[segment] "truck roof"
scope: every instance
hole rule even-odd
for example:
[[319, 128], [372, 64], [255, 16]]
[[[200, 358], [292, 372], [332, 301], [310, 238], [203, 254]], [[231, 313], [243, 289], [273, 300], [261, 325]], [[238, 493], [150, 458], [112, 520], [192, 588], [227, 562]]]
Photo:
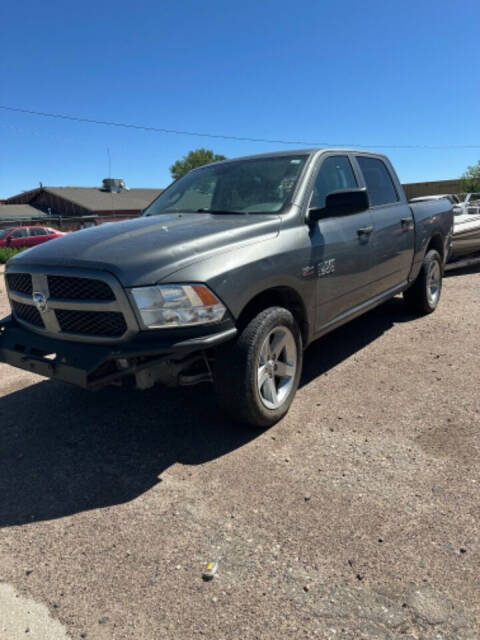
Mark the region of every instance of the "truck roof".
[[306, 155], [311, 156], [327, 152], [337, 152], [361, 154], [365, 154], [378, 157], [387, 157], [382, 154], [377, 153], [363, 149], [348, 148], [342, 147], [318, 147], [314, 148], [290, 149], [278, 151], [235, 157], [209, 164], [208, 166], [215, 164], [220, 164], [234, 161], [266, 158], [273, 157]]

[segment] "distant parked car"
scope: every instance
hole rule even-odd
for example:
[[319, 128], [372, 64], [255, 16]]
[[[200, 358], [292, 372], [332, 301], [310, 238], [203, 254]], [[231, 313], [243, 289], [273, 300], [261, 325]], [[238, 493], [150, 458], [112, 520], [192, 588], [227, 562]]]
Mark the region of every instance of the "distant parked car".
[[21, 248], [31, 247], [65, 235], [66, 234], [53, 228], [37, 226], [25, 227], [14, 227], [6, 229], [0, 229], [0, 247]]
[[464, 199], [456, 194], [448, 194], [424, 196], [411, 199], [410, 202], [416, 202], [438, 200], [443, 198], [447, 199], [453, 204], [454, 222], [451, 249], [449, 255], [448, 262], [451, 263], [480, 252], [480, 193], [469, 193], [465, 195]]
[[480, 252], [480, 193], [468, 193], [463, 201], [457, 206], [453, 207], [454, 215], [454, 226], [452, 240], [452, 248], [450, 261], [454, 261]]
[[451, 205], [457, 206], [461, 204], [461, 200], [459, 196], [455, 194], [440, 194], [438, 195], [433, 195], [423, 196], [417, 197], [410, 199], [410, 202], [417, 202], [437, 200], [445, 198], [449, 200], [453, 204]]
[[463, 195], [451, 194], [442, 194], [417, 197], [410, 200], [412, 202], [416, 202], [432, 200], [437, 200], [443, 198], [449, 199], [453, 206], [453, 210], [455, 215], [464, 214], [480, 214], [480, 193], [468, 193]]
[[466, 193], [464, 200], [460, 203], [460, 207], [457, 211], [454, 207], [454, 213], [465, 213], [479, 215], [480, 213], [480, 193]]

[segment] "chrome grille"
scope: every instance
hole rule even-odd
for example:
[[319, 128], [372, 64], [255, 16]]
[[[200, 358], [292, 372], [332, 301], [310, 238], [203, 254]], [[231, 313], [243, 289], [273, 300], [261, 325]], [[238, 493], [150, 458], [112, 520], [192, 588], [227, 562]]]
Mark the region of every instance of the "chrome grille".
[[26, 273], [10, 273], [6, 275], [7, 284], [10, 290], [15, 291], [22, 293], [31, 295], [33, 291], [32, 278], [30, 274]]
[[40, 314], [36, 307], [30, 305], [24, 304], [14, 301], [12, 301], [12, 309], [15, 315], [18, 319], [38, 327], [44, 328], [44, 324]]
[[48, 278], [48, 284], [50, 295], [53, 298], [76, 300], [107, 300], [111, 301], [115, 299], [113, 292], [109, 285], [103, 281], [89, 278], [73, 277], [50, 275]]
[[123, 335], [127, 329], [126, 323], [122, 313], [116, 312], [106, 312], [84, 311], [57, 309], [56, 315], [60, 328], [63, 332], [96, 336], [119, 337]]

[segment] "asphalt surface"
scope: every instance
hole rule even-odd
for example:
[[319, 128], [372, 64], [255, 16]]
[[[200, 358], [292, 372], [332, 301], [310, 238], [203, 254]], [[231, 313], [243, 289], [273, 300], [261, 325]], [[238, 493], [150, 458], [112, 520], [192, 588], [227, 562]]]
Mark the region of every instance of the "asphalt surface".
[[[0, 365], [0, 639], [44, 638], [33, 629], [4, 636], [13, 597], [20, 603], [14, 619], [28, 625], [32, 601], [72, 638], [154, 640], [163, 638], [258, 639], [478, 640], [480, 636], [479, 452], [480, 448], [479, 340], [480, 276], [479, 269], [454, 273], [445, 279], [441, 307], [431, 316], [419, 319], [407, 315], [399, 298], [315, 343], [307, 352], [302, 385], [289, 415], [275, 427], [260, 433], [231, 425], [218, 413], [210, 387], [127, 393], [115, 388], [93, 394]], [[205, 563], [218, 559], [218, 572], [210, 583], [201, 580]], [[0, 312], [8, 309], [1, 283]]]

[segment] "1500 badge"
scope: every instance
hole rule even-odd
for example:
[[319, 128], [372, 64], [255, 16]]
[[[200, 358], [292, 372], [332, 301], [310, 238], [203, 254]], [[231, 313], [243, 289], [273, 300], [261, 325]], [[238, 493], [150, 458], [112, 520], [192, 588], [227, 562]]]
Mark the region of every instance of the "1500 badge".
[[335, 267], [336, 259], [332, 258], [322, 262], [318, 263], [317, 268], [317, 273], [318, 277], [322, 277], [334, 273], [336, 269]]
[[302, 270], [302, 276], [307, 277], [313, 275], [316, 273], [317, 277], [322, 277], [334, 273], [336, 269], [336, 259], [332, 258], [318, 263], [316, 266], [312, 265], [305, 266]]

